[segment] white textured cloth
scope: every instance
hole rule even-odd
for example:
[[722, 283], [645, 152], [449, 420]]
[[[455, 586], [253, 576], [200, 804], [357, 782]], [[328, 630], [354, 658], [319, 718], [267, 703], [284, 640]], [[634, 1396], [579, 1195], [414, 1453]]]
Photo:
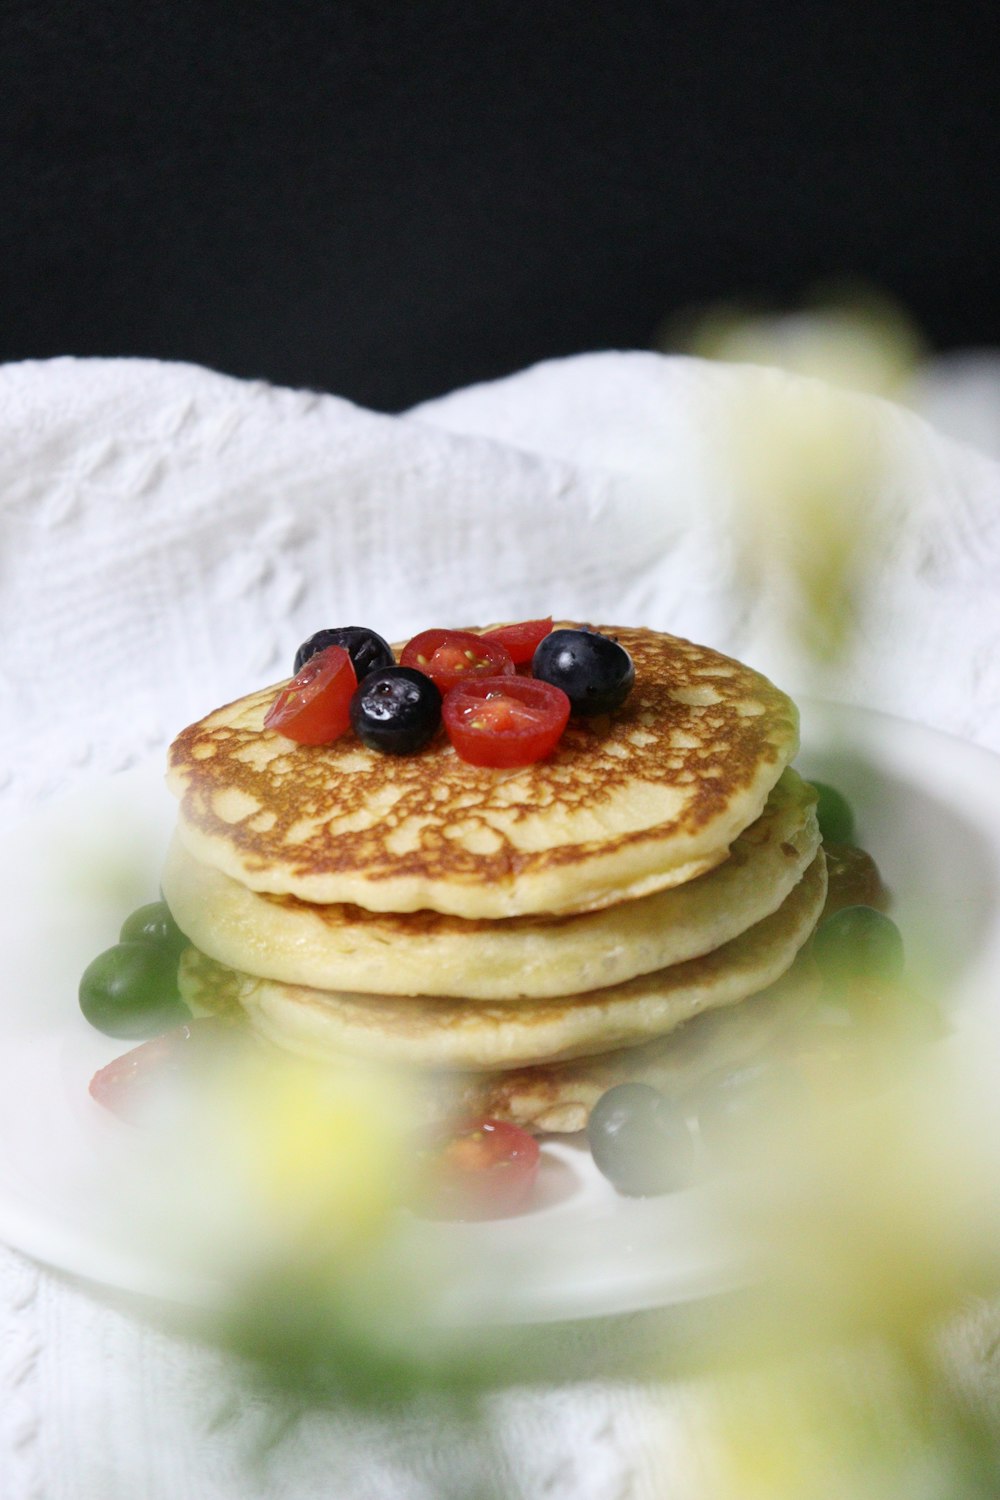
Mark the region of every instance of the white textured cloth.
[[[787, 680], [764, 589], [748, 587], [733, 524], [743, 497], [717, 464], [734, 408], [752, 387], [793, 396], [801, 383], [780, 373], [643, 354], [603, 354], [553, 362], [389, 418], [332, 397], [243, 383], [193, 367], [144, 361], [59, 360], [0, 368], [0, 818], [10, 820], [59, 787], [139, 761], [200, 713], [286, 673], [297, 643], [321, 625], [362, 622], [395, 639], [424, 627], [549, 614], [660, 626], [747, 658], [795, 692], [816, 683]], [[489, 1440], [458, 1450], [422, 1408], [395, 1422], [315, 1412], [261, 1457], [272, 1415], [220, 1353], [192, 1342], [156, 1315], [68, 1281], [0, 1247], [0, 1495], [5, 1500], [210, 1500], [473, 1497], [485, 1472], [504, 1496], [615, 1500], [694, 1496], [690, 1383], [644, 1383], [613, 1363], [643, 1318], [545, 1332], [554, 1374], [540, 1389], [506, 1389], [491, 1400]], [[888, 521], [872, 564], [876, 580], [849, 655], [820, 685], [827, 696], [879, 707], [1000, 749], [1000, 464], [897, 408], [859, 399], [861, 421], [900, 458], [876, 498]]]
[[[337, 398], [244, 383], [189, 366], [140, 361], [57, 361], [9, 366], [0, 373], [0, 772], [7, 808], [50, 790], [79, 770], [110, 771], [167, 742], [179, 724], [284, 672], [297, 642], [325, 621], [368, 621], [392, 639], [436, 621], [461, 622], [548, 614], [661, 626], [746, 657], [787, 681], [767, 634], [765, 600], [747, 591], [732, 530], [740, 494], [720, 476], [716, 453], [738, 399], [753, 385], [792, 391], [805, 383], [782, 374], [633, 352], [546, 363], [505, 381], [460, 392], [401, 419], [370, 413]], [[881, 494], [888, 521], [883, 554], [873, 560], [878, 604], [827, 692], [1000, 746], [1000, 630], [995, 591], [1000, 561], [1000, 489], [997, 463], [942, 437], [910, 414], [872, 401], [860, 407], [871, 430], [884, 429], [905, 458]]]

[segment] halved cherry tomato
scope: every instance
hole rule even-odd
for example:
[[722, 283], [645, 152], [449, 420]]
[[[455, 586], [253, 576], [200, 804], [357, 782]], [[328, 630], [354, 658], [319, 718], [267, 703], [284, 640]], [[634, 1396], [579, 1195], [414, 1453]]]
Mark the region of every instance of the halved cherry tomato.
[[553, 624], [552, 616], [543, 619], [531, 620], [503, 626], [484, 632], [481, 638], [504, 646], [510, 654], [516, 666], [527, 664], [531, 661], [535, 650], [542, 639], [552, 631]]
[[528, 1203], [538, 1174], [540, 1153], [537, 1140], [518, 1126], [488, 1118], [459, 1122], [422, 1151], [423, 1191], [416, 1206], [425, 1213], [436, 1218], [476, 1219], [497, 1218], [522, 1210]]
[[333, 644], [310, 658], [288, 685], [279, 692], [264, 719], [264, 726], [302, 744], [317, 745], [330, 743], [343, 735], [350, 726], [349, 702], [357, 685], [355, 669], [346, 649]]
[[404, 648], [400, 657], [401, 665], [422, 671], [433, 680], [443, 694], [458, 683], [473, 677], [514, 674], [514, 661], [505, 647], [470, 632], [435, 628], [419, 633]]
[[554, 749], [566, 725], [570, 712], [570, 699], [560, 688], [546, 682], [523, 677], [486, 677], [473, 679], [454, 688], [445, 695], [442, 706], [442, 716], [446, 732], [460, 758], [477, 765], [500, 767], [526, 765], [542, 759]]
[[194, 1081], [199, 1069], [218, 1064], [228, 1049], [236, 1044], [239, 1034], [233, 1022], [217, 1017], [206, 1017], [192, 1020], [134, 1048], [113, 1060], [93, 1075], [88, 1091], [94, 1100], [127, 1122], [139, 1124], [161, 1105], [164, 1090], [172, 1091]]

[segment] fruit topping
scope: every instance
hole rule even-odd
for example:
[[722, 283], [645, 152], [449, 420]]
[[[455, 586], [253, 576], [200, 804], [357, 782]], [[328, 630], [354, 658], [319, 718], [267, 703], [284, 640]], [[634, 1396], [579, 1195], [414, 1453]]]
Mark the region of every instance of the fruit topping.
[[444, 697], [442, 711], [446, 733], [461, 759], [474, 764], [493, 767], [522, 766], [540, 760], [556, 747], [569, 717], [570, 703], [565, 693], [550, 684], [526, 678], [501, 676], [472, 679], [451, 689]]
[[311, 657], [293, 679], [277, 695], [264, 719], [264, 726], [301, 744], [320, 745], [335, 741], [350, 728], [350, 702], [357, 684], [357, 677], [348, 650], [332, 644]]
[[193, 1082], [200, 1068], [217, 1064], [234, 1044], [236, 1033], [232, 1023], [213, 1016], [186, 1022], [114, 1059], [94, 1075], [88, 1090], [96, 1102], [131, 1123], [139, 1123], [150, 1118], [151, 1107], [159, 1107], [166, 1091], [175, 1085]]
[[350, 721], [357, 735], [366, 746], [389, 754], [404, 755], [415, 753], [432, 739], [441, 722], [441, 692], [428, 675], [409, 666], [401, 665], [383, 668], [368, 675], [355, 691], [350, 703]]
[[320, 629], [300, 645], [295, 656], [293, 671], [296, 675], [310, 658], [333, 644], [347, 650], [359, 682], [371, 671], [394, 664], [395, 659], [391, 646], [379, 635], [366, 627], [351, 626]]
[[474, 676], [493, 676], [513, 674], [515, 669], [511, 654], [503, 645], [466, 631], [431, 629], [420, 633], [409, 641], [400, 655], [401, 665], [421, 671], [431, 678], [443, 694], [458, 683]]
[[[398, 668], [388, 642], [366, 627], [336, 627], [317, 631], [300, 646], [295, 658], [296, 676], [277, 695], [266, 716], [264, 726], [308, 746], [329, 744], [351, 727], [367, 747], [401, 756], [418, 751], [433, 737], [440, 721], [440, 699], [459, 687], [487, 681], [488, 691], [457, 699], [445, 716], [449, 738], [460, 758], [485, 767], [526, 766], [551, 753], [571, 712], [598, 715], [621, 706], [635, 678], [633, 661], [618, 642], [591, 629], [553, 629], [551, 616], [499, 626], [483, 633], [437, 628], [418, 632], [401, 651]], [[521, 686], [500, 692], [497, 679], [515, 681]], [[437, 701], [427, 688], [428, 681], [438, 691]]]
[[495, 1219], [515, 1213], [527, 1206], [539, 1171], [540, 1149], [536, 1139], [518, 1126], [488, 1118], [467, 1121], [445, 1131], [420, 1150], [421, 1182], [414, 1207], [429, 1217], [449, 1219]]
[[533, 677], [548, 682], [562, 689], [571, 701], [573, 712], [585, 715], [606, 714], [622, 705], [633, 685], [635, 673], [631, 657], [621, 645], [609, 637], [590, 630], [561, 628], [546, 635], [535, 650], [532, 662]]
[[543, 638], [552, 631], [552, 616], [542, 619], [520, 622], [499, 627], [482, 633], [481, 639], [502, 645], [510, 654], [515, 666], [528, 665], [531, 661], [535, 650]]

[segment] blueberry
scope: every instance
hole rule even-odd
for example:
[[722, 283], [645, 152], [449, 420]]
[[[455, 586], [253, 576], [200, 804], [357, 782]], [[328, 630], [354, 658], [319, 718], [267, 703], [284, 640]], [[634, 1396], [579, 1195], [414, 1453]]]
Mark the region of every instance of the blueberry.
[[842, 908], [823, 920], [817, 929], [813, 941], [813, 955], [825, 982], [835, 986], [857, 978], [897, 980], [903, 971], [904, 957], [902, 938], [896, 923], [875, 908], [861, 905]]
[[304, 664], [314, 655], [332, 645], [337, 645], [347, 650], [352, 662], [359, 684], [368, 673], [394, 664], [395, 659], [391, 647], [382, 637], [368, 628], [352, 626], [322, 629], [316, 632], [300, 645], [295, 655], [293, 672], [296, 676]]
[[598, 1100], [590, 1114], [587, 1130], [592, 1156], [597, 1167], [620, 1193], [631, 1196], [643, 1196], [661, 1194], [686, 1186], [691, 1181], [693, 1166], [693, 1141], [682, 1111], [655, 1088], [643, 1083], [626, 1083], [611, 1088]]
[[355, 691], [350, 704], [351, 723], [356, 733], [365, 745], [388, 754], [406, 755], [418, 751], [434, 736], [441, 722], [441, 694], [434, 682], [422, 672], [410, 667], [389, 666], [368, 674]]
[[569, 696], [574, 713], [589, 715], [607, 713], [621, 706], [632, 687], [635, 675], [633, 662], [627, 651], [611, 638], [590, 630], [563, 628], [548, 633], [536, 648], [532, 661], [532, 675], [562, 689]]

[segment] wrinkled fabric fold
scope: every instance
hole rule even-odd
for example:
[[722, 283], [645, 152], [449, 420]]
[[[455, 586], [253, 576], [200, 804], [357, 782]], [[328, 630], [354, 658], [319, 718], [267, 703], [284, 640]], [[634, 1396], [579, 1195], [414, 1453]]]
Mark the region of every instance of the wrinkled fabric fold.
[[[751, 391], [794, 404], [803, 383], [779, 372], [648, 354], [603, 353], [550, 362], [391, 418], [331, 396], [239, 381], [192, 366], [144, 360], [57, 360], [0, 367], [0, 821], [13, 821], [56, 791], [159, 755], [180, 726], [288, 672], [296, 644], [322, 625], [358, 622], [396, 640], [429, 625], [554, 615], [637, 622], [686, 636], [743, 658], [789, 687], [898, 714], [1000, 749], [1000, 464], [884, 402], [846, 396], [866, 436], [894, 458], [872, 500], [885, 516], [857, 629], [843, 658], [814, 673], [776, 629], [766, 579], [751, 580], [736, 535], [744, 495], [720, 461], [736, 408]], [[260, 1445], [280, 1416], [250, 1389], [242, 1370], [159, 1313], [57, 1276], [0, 1247], [0, 1492], [6, 1500], [151, 1500], [392, 1495], [411, 1500], [471, 1494], [486, 1473], [510, 1496], [694, 1500], [698, 1492], [699, 1387], [687, 1378], [645, 1384], [629, 1376], [627, 1355], [655, 1324], [654, 1315], [550, 1331], [553, 1376], [540, 1388], [510, 1388], [490, 1399], [491, 1440], [458, 1453], [443, 1440], [432, 1409], [411, 1412], [402, 1423], [320, 1411], [304, 1419], [263, 1459]], [[987, 1310], [962, 1344], [970, 1370], [986, 1345]]]

